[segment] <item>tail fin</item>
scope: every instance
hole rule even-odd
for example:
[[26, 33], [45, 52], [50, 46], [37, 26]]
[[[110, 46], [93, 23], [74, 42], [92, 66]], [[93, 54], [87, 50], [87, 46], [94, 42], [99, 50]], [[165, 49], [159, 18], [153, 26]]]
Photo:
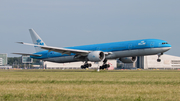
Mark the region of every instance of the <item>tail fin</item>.
[[[39, 36], [33, 29], [29, 29], [29, 31], [31, 35], [32, 40], [35, 45], [39, 45], [46, 46], [46, 44], [44, 42]], [[35, 46], [36, 53], [37, 52], [43, 51], [44, 50], [39, 47], [37, 47]]]

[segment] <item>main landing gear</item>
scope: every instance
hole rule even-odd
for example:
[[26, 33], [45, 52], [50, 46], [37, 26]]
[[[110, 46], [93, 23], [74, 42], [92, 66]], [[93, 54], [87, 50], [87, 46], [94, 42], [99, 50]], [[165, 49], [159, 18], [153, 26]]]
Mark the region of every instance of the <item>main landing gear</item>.
[[103, 65], [99, 67], [101, 68], [99, 69], [105, 69], [110, 67], [110, 65], [105, 63], [107, 62], [107, 60], [106, 58], [103, 62]]
[[158, 54], [158, 57], [157, 62], [161, 62], [161, 58], [160, 60], [161, 55], [163, 55], [163, 53], [159, 53], [161, 54]]
[[80, 66], [82, 67], [80, 68], [84, 69], [88, 68], [92, 66], [90, 63], [85, 62], [85, 64]]

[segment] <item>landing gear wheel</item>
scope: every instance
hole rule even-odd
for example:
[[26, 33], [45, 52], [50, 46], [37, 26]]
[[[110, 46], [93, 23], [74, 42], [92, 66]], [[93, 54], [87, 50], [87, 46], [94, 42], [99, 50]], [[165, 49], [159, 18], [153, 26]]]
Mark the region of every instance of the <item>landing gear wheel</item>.
[[111, 65], [107, 64], [107, 68], [111, 67], [109, 66]]
[[157, 62], [161, 62], [161, 59], [157, 59]]
[[104, 64], [103, 67], [105, 68], [109, 68], [111, 66], [108, 64]]
[[103, 66], [100, 66], [100, 70], [103, 69], [104, 69]]
[[84, 65], [81, 65], [81, 68], [84, 69], [88, 68], [92, 66], [92, 64], [85, 63]]
[[110, 67], [109, 63], [108, 65], [107, 63], [106, 65], [107, 59], [104, 59], [103, 64], [104, 65], [100, 66], [100, 69], [105, 69]]
[[85, 66], [83, 65], [81, 65], [81, 69], [85, 69]]
[[88, 64], [89, 67], [93, 66], [91, 65], [93, 64]]
[[100, 69], [105, 69], [110, 67], [110, 65], [108, 64], [102, 64], [104, 65], [100, 66]]

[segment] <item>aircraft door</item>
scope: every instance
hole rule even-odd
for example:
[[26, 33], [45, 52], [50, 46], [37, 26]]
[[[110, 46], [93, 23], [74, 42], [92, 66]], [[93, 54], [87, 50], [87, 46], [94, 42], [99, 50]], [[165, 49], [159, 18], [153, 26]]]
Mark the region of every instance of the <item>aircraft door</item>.
[[132, 48], [132, 44], [129, 44], [128, 47], [129, 50], [133, 49]]
[[151, 48], [155, 47], [154, 46], [154, 42], [151, 42], [150, 45]]

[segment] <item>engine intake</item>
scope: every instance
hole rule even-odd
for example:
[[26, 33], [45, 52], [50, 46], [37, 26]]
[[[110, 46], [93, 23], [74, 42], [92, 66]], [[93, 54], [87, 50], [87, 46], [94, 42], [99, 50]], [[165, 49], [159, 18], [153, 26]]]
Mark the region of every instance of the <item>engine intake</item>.
[[99, 51], [94, 51], [90, 53], [89, 53], [87, 57], [89, 61], [95, 62], [99, 62], [104, 60], [105, 58], [105, 54], [103, 52]]
[[133, 63], [137, 61], [137, 57], [126, 57], [122, 58], [120, 58], [118, 59], [124, 63]]

